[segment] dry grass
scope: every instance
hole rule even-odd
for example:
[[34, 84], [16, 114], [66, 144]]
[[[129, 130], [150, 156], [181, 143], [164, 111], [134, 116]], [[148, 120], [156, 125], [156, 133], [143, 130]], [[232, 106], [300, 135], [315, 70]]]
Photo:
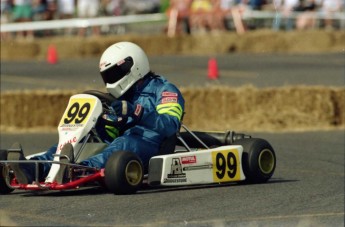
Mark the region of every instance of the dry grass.
[[[104, 36], [95, 38], [65, 37], [56, 37], [44, 39], [38, 39], [32, 42], [6, 41], [1, 41], [1, 60], [15, 60], [30, 59], [45, 60], [49, 44], [54, 44], [60, 57], [64, 59], [79, 58], [94, 56], [99, 57], [106, 48], [113, 43], [126, 40], [134, 42], [143, 47], [148, 54], [153, 55], [178, 54], [192, 54], [196, 55], [213, 54], [221, 54], [233, 52], [270, 53], [268, 52], [295, 53], [300, 53], [327, 52], [331, 51], [340, 52], [345, 50], [345, 31], [336, 31], [328, 32], [320, 30], [316, 31], [308, 31], [300, 32], [296, 31], [290, 32], [276, 32], [269, 30], [257, 30], [240, 36], [235, 33], [231, 32], [216, 34], [196, 35], [190, 36], [184, 35], [173, 38], [170, 38], [163, 34], [153, 35], [120, 35]], [[19, 55], [18, 50], [21, 50]]]

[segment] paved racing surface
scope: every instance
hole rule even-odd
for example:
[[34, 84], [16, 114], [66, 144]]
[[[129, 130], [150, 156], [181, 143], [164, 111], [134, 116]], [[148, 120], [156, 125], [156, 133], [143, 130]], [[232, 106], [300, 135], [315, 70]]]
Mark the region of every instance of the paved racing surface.
[[[209, 81], [207, 75], [207, 68], [209, 57], [201, 56], [196, 56], [192, 57], [188, 56], [154, 56], [150, 57], [151, 66], [152, 70], [159, 74], [164, 76], [179, 86], [190, 86], [211, 84], [224, 84], [232, 86], [238, 86], [250, 84], [259, 87], [267, 87], [291, 85], [310, 85], [345, 86], [344, 69], [345, 55], [341, 53], [337, 54], [305, 55], [287, 55], [277, 54], [273, 55], [265, 54], [242, 54], [222, 55], [216, 57], [219, 70], [219, 81]], [[1, 61], [1, 91], [24, 89], [38, 89], [36, 88], [49, 89], [83, 88], [86, 86], [96, 89], [103, 89], [104, 86], [98, 71], [99, 58], [78, 60], [62, 60], [58, 64], [50, 65], [43, 61], [34, 61], [12, 62]]]
[[[99, 188], [86, 188], [75, 191], [34, 193], [18, 191], [6, 196], [0, 195], [0, 226], [14, 225], [29, 226], [117, 226], [145, 225], [150, 226], [344, 226], [344, 132], [340, 130], [318, 132], [282, 133], [275, 134], [265, 133], [249, 133], [253, 136], [267, 139], [276, 150], [277, 160], [277, 168], [273, 177], [267, 184], [247, 185], [229, 184], [175, 188], [154, 188], [142, 190], [135, 195], [117, 196], [110, 194]], [[316, 55], [241, 55], [217, 56], [219, 67], [221, 71], [220, 83], [237, 86], [249, 83], [259, 87], [305, 84], [309, 85], [344, 86], [344, 54]], [[1, 62], [1, 91], [26, 88], [73, 88], [78, 79], [81, 86], [92, 83], [96, 86], [102, 87], [97, 70], [98, 59], [89, 59], [74, 61], [64, 61], [56, 65], [48, 65], [42, 62]], [[166, 76], [180, 85], [204, 85], [207, 81], [207, 57], [175, 57], [152, 57], [154, 70]], [[57, 141], [57, 133], [31, 134], [10, 134], [2, 133], [0, 138], [1, 148], [7, 148], [15, 141], [21, 141], [26, 155], [44, 150]]]
[[[1, 209], [0, 224], [13, 224], [35, 226], [60, 226], [77, 225], [84, 226], [88, 225], [99, 226], [127, 225], [170, 226], [317, 226], [344, 226], [344, 133], [340, 131], [323, 132], [270, 134], [252, 134], [253, 136], [267, 139], [275, 149], [278, 161], [276, 171], [272, 179], [267, 184], [249, 185], [239, 185], [235, 184], [173, 188], [148, 189], [140, 191], [135, 195], [116, 196], [105, 192], [99, 189], [81, 189], [76, 191], [58, 192], [47, 192], [40, 194], [34, 194], [30, 192], [16, 191], [12, 194], [0, 197]], [[27, 155], [35, 150], [43, 150], [56, 141], [57, 135], [51, 134], [9, 135], [4, 133], [1, 137], [1, 146], [7, 147], [17, 140], [21, 141]]]

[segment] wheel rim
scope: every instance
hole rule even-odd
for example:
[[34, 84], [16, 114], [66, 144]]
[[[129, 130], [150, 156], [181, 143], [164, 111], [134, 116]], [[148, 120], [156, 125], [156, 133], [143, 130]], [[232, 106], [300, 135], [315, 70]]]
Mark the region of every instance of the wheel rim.
[[9, 188], [13, 190], [12, 186], [11, 188], [11, 183], [12, 177], [10, 175], [9, 169], [7, 167], [3, 166], [3, 168], [0, 168], [1, 169], [3, 170], [1, 172], [0, 170], [0, 174], [2, 174], [2, 176], [4, 180], [4, 181]]
[[134, 186], [139, 184], [141, 182], [142, 174], [142, 168], [140, 164], [137, 160], [133, 160], [129, 162], [126, 167], [126, 177], [127, 181], [129, 184]]
[[274, 167], [275, 159], [273, 152], [269, 149], [265, 149], [260, 153], [259, 158], [259, 167], [261, 171], [265, 174], [270, 174], [272, 171]]

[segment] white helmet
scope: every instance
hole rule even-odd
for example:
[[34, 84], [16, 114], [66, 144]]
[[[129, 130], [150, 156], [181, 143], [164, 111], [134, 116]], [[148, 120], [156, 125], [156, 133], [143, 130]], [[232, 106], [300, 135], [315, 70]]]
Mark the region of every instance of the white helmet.
[[137, 45], [133, 43], [129, 42], [120, 42], [112, 45], [106, 49], [103, 53], [101, 57], [99, 66], [101, 75], [108, 91], [111, 94], [115, 97], [118, 98], [124, 94], [133, 84], [146, 75], [150, 70], [149, 62], [147, 56], [143, 50]]

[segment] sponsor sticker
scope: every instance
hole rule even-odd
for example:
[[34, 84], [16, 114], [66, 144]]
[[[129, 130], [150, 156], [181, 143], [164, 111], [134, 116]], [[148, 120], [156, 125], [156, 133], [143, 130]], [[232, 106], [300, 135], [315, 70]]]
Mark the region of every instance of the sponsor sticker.
[[186, 178], [174, 179], [169, 179], [165, 178], [164, 181], [164, 183], [183, 183], [187, 182], [187, 179]]
[[182, 170], [182, 166], [179, 158], [173, 158], [172, 160], [170, 172], [171, 173], [167, 174], [166, 178], [164, 179], [164, 183], [180, 183], [187, 182], [186, 175]]
[[58, 148], [58, 151], [62, 150], [62, 149], [65, 144], [70, 143], [72, 144], [77, 142], [77, 137], [74, 137], [68, 140], [63, 143], [60, 144]]
[[163, 100], [161, 102], [162, 104], [167, 103], [177, 103], [178, 99], [177, 101], [177, 97], [166, 97], [161, 99]]
[[137, 103], [136, 108], [134, 112], [135, 117], [136, 116], [139, 116], [141, 114], [142, 110], [142, 107], [139, 103], [138, 105]]
[[178, 94], [173, 92], [162, 92], [162, 96], [167, 97], [178, 97]]
[[59, 126], [61, 131], [75, 131], [79, 129], [80, 128], [84, 127], [84, 124], [64, 124], [60, 126]]
[[181, 157], [181, 160], [182, 164], [193, 164], [197, 162], [196, 160], [196, 156], [188, 156], [184, 157]]

